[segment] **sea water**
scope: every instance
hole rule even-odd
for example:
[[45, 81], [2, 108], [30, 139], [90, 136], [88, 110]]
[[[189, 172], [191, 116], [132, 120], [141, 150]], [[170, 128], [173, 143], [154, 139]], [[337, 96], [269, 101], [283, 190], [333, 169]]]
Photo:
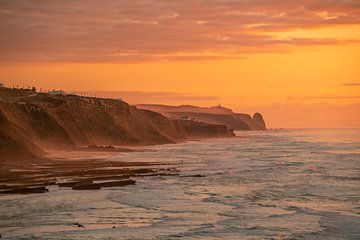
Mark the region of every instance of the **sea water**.
[[49, 193], [41, 194], [0, 196], [0, 233], [3, 239], [360, 239], [360, 129], [293, 129], [261, 132], [238, 132], [235, 138], [213, 139], [150, 147], [144, 152], [120, 153], [110, 159], [114, 161], [140, 161], [161, 162], [167, 167], [173, 167], [179, 170], [179, 175], [174, 176], [150, 177], [138, 179], [135, 186], [117, 187], [99, 190], [77, 191], [65, 188], [51, 187]]

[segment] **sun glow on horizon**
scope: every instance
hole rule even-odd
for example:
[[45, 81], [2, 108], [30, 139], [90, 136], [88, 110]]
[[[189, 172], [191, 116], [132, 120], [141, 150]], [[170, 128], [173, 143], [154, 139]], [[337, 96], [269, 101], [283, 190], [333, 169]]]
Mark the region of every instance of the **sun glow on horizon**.
[[[100, 7], [83, 1], [67, 3], [63, 6], [56, 2], [37, 3], [4, 1], [0, 3], [3, 33], [0, 44], [0, 81], [8, 85], [35, 85], [39, 89], [63, 89], [69, 91], [103, 92], [115, 91], [131, 103], [144, 103], [145, 99], [140, 97], [142, 92], [148, 103], [189, 104], [205, 106], [221, 104], [240, 112], [262, 112], [271, 127], [360, 127], [360, 66], [360, 6], [352, 1], [325, 2], [313, 1], [284, 2], [277, 4], [270, 0], [253, 3], [240, 1], [224, 1], [212, 0], [206, 4], [201, 1], [186, 2], [178, 1], [169, 2], [157, 1], [150, 5], [145, 1], [109, 1]], [[75, 13], [82, 8], [82, 14]]]

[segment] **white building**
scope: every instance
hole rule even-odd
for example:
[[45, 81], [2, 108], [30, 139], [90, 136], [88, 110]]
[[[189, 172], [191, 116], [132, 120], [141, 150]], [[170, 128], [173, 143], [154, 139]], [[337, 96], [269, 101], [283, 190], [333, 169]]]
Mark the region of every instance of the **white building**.
[[181, 116], [180, 119], [185, 120], [191, 121], [190, 120], [192, 119], [188, 116]]
[[47, 92], [52, 95], [65, 95], [66, 94], [65, 91], [61, 90], [54, 90]]

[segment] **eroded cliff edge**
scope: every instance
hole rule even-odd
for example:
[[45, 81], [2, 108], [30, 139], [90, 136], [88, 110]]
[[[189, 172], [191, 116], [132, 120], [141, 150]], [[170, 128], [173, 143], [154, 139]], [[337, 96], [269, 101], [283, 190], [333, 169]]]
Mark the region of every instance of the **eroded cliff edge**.
[[77, 96], [73, 95], [38, 93], [25, 89], [17, 89], [1, 88], [0, 93], [0, 158], [5, 159], [12, 157], [19, 158], [39, 156], [48, 149], [65, 149], [69, 150], [92, 145], [131, 145], [135, 146], [144, 145], [172, 143], [195, 138], [223, 137], [232, 136], [227, 127], [219, 124], [213, 124], [181, 119], [170, 119], [159, 113], [152, 111], [138, 108], [120, 100]]

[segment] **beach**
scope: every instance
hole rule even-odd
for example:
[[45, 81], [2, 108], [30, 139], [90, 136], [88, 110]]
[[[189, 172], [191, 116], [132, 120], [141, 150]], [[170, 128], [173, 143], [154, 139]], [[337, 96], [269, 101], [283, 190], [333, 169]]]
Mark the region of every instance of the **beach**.
[[[134, 169], [130, 177], [136, 181], [135, 185], [103, 187], [97, 190], [74, 190], [70, 187], [48, 186], [49, 192], [38, 194], [12, 194], [0, 196], [0, 233], [4, 239], [106, 239], [110, 238], [121, 239], [309, 239], [358, 239], [360, 235], [358, 227], [360, 221], [359, 210], [359, 129], [354, 129], [318, 130], [277, 130], [265, 132], [242, 132], [235, 138], [212, 139], [173, 144], [146, 147], [147, 151], [119, 153], [103, 153], [101, 162], [111, 162], [115, 165], [101, 166], [102, 172], [89, 171], [88, 167], [97, 165], [99, 155], [95, 155], [93, 165], [87, 162], [74, 167], [73, 171], [83, 170], [93, 178], [111, 176], [124, 173], [114, 169]], [[142, 177], [138, 171], [148, 176]]]

